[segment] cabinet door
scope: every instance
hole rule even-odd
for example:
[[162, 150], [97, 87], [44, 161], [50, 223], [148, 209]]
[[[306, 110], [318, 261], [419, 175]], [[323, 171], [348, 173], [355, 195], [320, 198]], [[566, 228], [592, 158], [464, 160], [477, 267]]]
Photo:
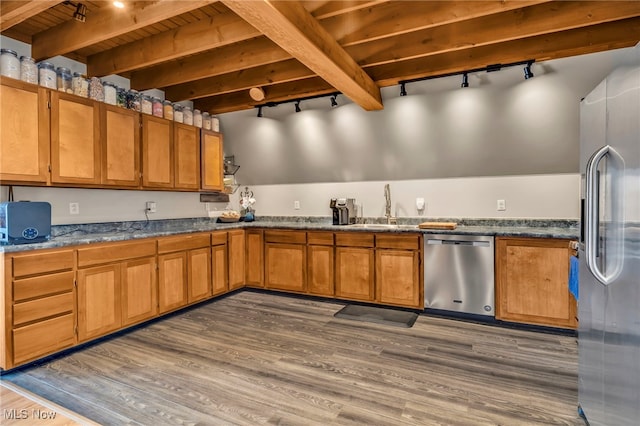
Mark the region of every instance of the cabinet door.
[[306, 245], [286, 244], [267, 243], [265, 246], [265, 288], [301, 292], [306, 291]]
[[178, 189], [190, 189], [196, 191], [200, 188], [200, 142], [199, 129], [196, 127], [179, 123], [174, 123], [174, 141], [175, 163], [175, 178], [174, 187]]
[[133, 261], [125, 262], [121, 265], [122, 273], [121, 281], [122, 305], [122, 325], [125, 326], [139, 322], [153, 317], [157, 315], [157, 306], [158, 302], [157, 293], [156, 266], [155, 258], [148, 258]]
[[159, 276], [159, 312], [164, 313], [181, 307], [187, 304], [188, 299], [187, 292], [187, 252], [179, 252], [158, 256]]
[[398, 305], [417, 308], [421, 307], [420, 298], [419, 257], [418, 251], [400, 250], [376, 250], [376, 284], [377, 300], [381, 303]]
[[0, 184], [5, 182], [44, 183], [48, 181], [50, 118], [47, 104], [49, 92], [38, 86], [4, 78], [0, 84]]
[[77, 291], [78, 297], [78, 340], [82, 341], [99, 336], [120, 328], [121, 324], [121, 307], [120, 292], [121, 276], [120, 263], [79, 270]]
[[222, 135], [215, 132], [203, 130], [201, 134], [201, 148], [202, 152], [201, 161], [201, 189], [220, 191], [224, 190], [223, 175], [223, 146]]
[[308, 263], [308, 292], [314, 294], [325, 296], [334, 296], [334, 248], [330, 246], [310, 245], [307, 247]]
[[340, 298], [353, 299], [368, 301], [374, 301], [374, 250], [369, 248], [340, 247], [336, 247], [336, 297]]
[[53, 183], [99, 184], [101, 179], [100, 164], [100, 103], [89, 99], [84, 99], [73, 95], [52, 91], [51, 96], [51, 179]]
[[[212, 262], [212, 294], [215, 295], [226, 293], [228, 290], [227, 258], [227, 257], [227, 243], [212, 246], [212, 254], [211, 258]], [[226, 232], [225, 237], [226, 239]]]
[[263, 230], [258, 230], [250, 229], [245, 231], [246, 233], [247, 254], [246, 263], [246, 285], [254, 287], [264, 287], [264, 258], [263, 254], [264, 250], [264, 245]]
[[204, 299], [211, 296], [211, 271], [210, 267], [211, 263], [210, 258], [210, 247], [198, 249], [188, 251], [188, 301], [189, 303]]
[[244, 286], [245, 282], [245, 230], [233, 230], [228, 232], [228, 261], [229, 289], [233, 290]]
[[143, 171], [142, 182], [144, 187], [155, 188], [173, 188], [174, 182], [174, 155], [172, 122], [161, 118], [142, 114], [142, 162]]
[[101, 116], [103, 124], [101, 129], [102, 151], [102, 184], [107, 185], [134, 187], [140, 186], [140, 146], [139, 142], [140, 130], [139, 124], [140, 113], [115, 106], [101, 104]]
[[569, 294], [568, 281], [570, 251], [568, 240], [512, 238], [497, 238], [496, 243], [496, 270], [497, 310], [496, 315], [498, 319], [559, 327], [576, 328], [576, 300]]

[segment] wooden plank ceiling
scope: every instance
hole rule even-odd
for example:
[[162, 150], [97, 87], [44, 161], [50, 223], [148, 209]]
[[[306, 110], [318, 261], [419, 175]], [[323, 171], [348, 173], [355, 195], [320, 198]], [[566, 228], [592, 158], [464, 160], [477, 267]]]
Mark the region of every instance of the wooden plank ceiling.
[[[339, 92], [367, 110], [383, 109], [379, 87], [395, 85], [402, 81], [462, 72], [495, 64], [532, 60], [541, 61], [632, 46], [640, 42], [640, 1], [560, 1], [538, 0], [472, 1], [354, 1], [192, 0], [124, 1], [125, 9], [116, 9], [110, 1], [82, 1], [87, 10], [85, 23], [73, 19], [74, 6], [66, 2], [53, 0], [3, 1], [0, 5], [0, 30], [3, 35], [31, 44], [32, 54], [37, 61], [61, 55], [86, 63], [89, 76], [121, 75], [131, 79], [131, 88], [142, 90], [157, 88], [165, 91], [166, 98], [174, 101], [193, 100], [196, 107], [215, 113], [241, 110], [272, 102], [278, 102]], [[248, 93], [251, 87], [260, 87], [267, 97], [255, 102]]]

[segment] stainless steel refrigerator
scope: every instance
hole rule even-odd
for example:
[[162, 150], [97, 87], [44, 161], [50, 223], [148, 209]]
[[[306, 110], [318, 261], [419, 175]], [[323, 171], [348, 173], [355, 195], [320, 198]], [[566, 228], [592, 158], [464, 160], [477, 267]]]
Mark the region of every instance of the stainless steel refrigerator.
[[590, 425], [640, 425], [640, 44], [630, 50], [623, 64], [617, 68], [580, 103], [580, 164], [582, 176], [582, 203], [581, 236], [579, 255], [579, 410]]

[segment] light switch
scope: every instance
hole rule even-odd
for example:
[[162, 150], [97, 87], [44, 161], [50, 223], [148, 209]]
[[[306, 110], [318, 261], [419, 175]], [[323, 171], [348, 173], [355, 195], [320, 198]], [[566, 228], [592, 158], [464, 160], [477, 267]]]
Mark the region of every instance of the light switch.
[[506, 201], [502, 199], [498, 199], [500, 200], [497, 200], [497, 211], [505, 211], [506, 209]]
[[416, 198], [416, 207], [418, 211], [424, 210], [425, 206], [425, 199], [423, 198]]

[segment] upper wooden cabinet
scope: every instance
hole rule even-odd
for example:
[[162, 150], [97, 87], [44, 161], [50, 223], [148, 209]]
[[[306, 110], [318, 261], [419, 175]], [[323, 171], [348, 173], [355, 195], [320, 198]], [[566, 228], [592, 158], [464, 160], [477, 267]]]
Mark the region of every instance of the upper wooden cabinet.
[[566, 328], [577, 328], [576, 301], [570, 294], [568, 288], [569, 260], [571, 252], [568, 240], [532, 238], [503, 238], [496, 238], [496, 318], [504, 320]]
[[94, 184], [99, 184], [101, 179], [100, 166], [100, 135], [101, 131], [100, 110], [100, 103], [61, 92], [51, 91], [51, 183]]
[[202, 130], [201, 143], [202, 158], [201, 163], [201, 190], [221, 191], [224, 189], [223, 172], [223, 146], [222, 135], [218, 133], [210, 131]]
[[42, 87], [3, 77], [0, 80], [0, 183], [20, 183], [45, 184], [48, 180], [50, 129], [50, 119], [48, 106], [49, 92]]
[[101, 120], [103, 124], [101, 128], [102, 154], [101, 159], [102, 178], [100, 182], [104, 185], [112, 185], [122, 187], [138, 187], [140, 183], [140, 146], [139, 113], [119, 107], [101, 104]]
[[174, 160], [173, 127], [171, 121], [148, 115], [142, 113], [142, 185], [146, 188], [159, 188], [172, 189], [174, 185]]
[[174, 131], [174, 147], [175, 159], [174, 170], [175, 182], [174, 187], [177, 189], [198, 190], [200, 187], [200, 129], [196, 127], [179, 123], [173, 123]]

